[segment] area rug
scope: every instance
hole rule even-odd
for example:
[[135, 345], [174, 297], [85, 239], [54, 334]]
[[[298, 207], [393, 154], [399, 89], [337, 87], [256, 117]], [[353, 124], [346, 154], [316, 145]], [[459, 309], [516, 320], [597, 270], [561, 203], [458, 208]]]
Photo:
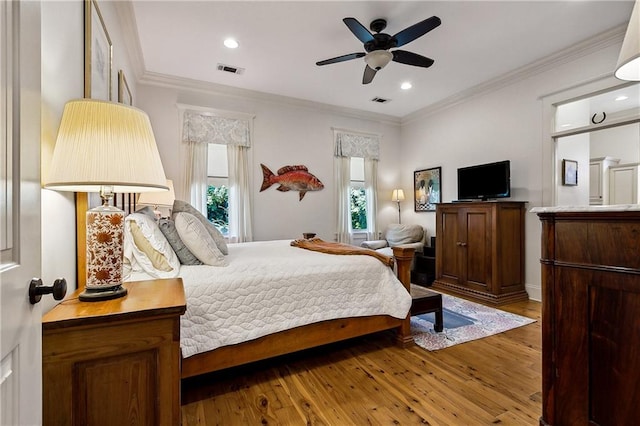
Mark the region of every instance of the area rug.
[[421, 347], [430, 351], [442, 349], [462, 343], [482, 338], [535, 322], [535, 320], [475, 303], [449, 295], [443, 294], [443, 320], [444, 328], [442, 333], [434, 332], [435, 313], [412, 316], [411, 321], [411, 330], [415, 343]]

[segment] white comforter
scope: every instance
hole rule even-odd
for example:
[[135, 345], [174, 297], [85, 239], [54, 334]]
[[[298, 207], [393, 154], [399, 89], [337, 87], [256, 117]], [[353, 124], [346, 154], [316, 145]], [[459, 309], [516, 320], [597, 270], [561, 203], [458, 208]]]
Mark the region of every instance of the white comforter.
[[[187, 309], [181, 320], [181, 346], [184, 357], [257, 338], [291, 328], [330, 319], [386, 314], [398, 318], [405, 318], [411, 306], [411, 297], [389, 268], [371, 256], [336, 255], [324, 254], [290, 246], [290, 240], [229, 244], [228, 267], [182, 265], [179, 276], [183, 279], [187, 301]], [[147, 278], [133, 275], [132, 280]]]

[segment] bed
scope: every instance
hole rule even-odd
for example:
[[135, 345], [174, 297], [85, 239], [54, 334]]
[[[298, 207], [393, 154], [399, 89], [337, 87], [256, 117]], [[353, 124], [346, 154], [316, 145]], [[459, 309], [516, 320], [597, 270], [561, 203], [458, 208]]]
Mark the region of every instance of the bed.
[[[412, 343], [408, 313], [411, 305], [409, 269], [414, 249], [399, 247], [394, 249], [396, 275], [391, 268], [372, 256], [362, 255], [339, 255], [316, 252], [292, 246], [290, 240], [228, 244], [228, 254], [224, 256], [224, 266], [197, 265], [180, 264], [177, 276], [183, 280], [187, 302], [187, 311], [181, 320], [182, 379], [384, 330], [395, 330], [397, 343], [403, 347]], [[128, 281], [135, 281], [162, 278], [141, 268], [129, 272]]]

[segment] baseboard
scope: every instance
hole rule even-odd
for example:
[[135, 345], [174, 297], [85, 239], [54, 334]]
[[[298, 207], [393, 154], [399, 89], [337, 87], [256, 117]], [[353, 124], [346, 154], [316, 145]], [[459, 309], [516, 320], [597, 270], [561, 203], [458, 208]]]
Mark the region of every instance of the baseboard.
[[537, 285], [533, 285], [527, 284], [526, 283], [525, 288], [529, 296], [530, 301], [531, 300], [538, 301], [542, 302], [542, 295], [541, 286]]

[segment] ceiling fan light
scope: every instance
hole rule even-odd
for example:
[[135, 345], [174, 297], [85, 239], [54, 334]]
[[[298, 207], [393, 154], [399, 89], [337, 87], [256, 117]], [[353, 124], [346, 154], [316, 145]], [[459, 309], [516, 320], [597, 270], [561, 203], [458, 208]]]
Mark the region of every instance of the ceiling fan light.
[[383, 68], [392, 60], [393, 56], [389, 51], [383, 50], [377, 50], [369, 52], [364, 59], [368, 66], [377, 71]]

